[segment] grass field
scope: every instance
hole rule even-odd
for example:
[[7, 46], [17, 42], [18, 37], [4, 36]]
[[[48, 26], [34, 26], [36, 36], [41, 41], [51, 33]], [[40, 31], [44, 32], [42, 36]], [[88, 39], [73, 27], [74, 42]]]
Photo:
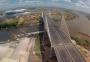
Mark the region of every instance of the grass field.
[[41, 53], [40, 42], [40, 38], [39, 40], [40, 37], [38, 35], [35, 43], [35, 52], [37, 56], [41, 57]]

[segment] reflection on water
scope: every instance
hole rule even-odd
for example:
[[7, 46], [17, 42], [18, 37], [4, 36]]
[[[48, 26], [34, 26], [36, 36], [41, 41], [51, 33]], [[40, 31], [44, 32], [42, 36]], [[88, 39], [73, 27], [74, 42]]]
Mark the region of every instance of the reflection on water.
[[16, 38], [20, 38], [17, 36], [20, 35], [24, 33], [28, 33], [38, 31], [42, 31], [43, 30], [43, 26], [35, 25], [34, 26], [22, 27], [15, 29], [11, 29], [7, 31], [0, 31], [0, 43], [2, 43], [3, 41], [3, 43], [8, 41], [9, 40], [16, 40]]
[[41, 26], [37, 25], [33, 25], [35, 26], [30, 26], [21, 28], [20, 31], [28, 33], [38, 31], [43, 31], [44, 30], [43, 26], [39, 25]]
[[11, 33], [7, 31], [1, 31], [0, 34], [0, 43], [1, 41], [5, 41], [9, 39], [10, 39], [10, 37]]

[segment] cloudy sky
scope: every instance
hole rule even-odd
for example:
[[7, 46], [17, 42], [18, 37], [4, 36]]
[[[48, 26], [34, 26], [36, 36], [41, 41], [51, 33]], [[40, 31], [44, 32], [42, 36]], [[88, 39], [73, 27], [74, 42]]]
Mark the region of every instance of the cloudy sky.
[[81, 8], [90, 9], [90, 0], [0, 0], [0, 9], [4, 8], [2, 9], [11, 7], [15, 8], [13, 7], [24, 6], [28, 6], [26, 5], [31, 6], [54, 6], [59, 7], [72, 8], [79, 8], [77, 9]]

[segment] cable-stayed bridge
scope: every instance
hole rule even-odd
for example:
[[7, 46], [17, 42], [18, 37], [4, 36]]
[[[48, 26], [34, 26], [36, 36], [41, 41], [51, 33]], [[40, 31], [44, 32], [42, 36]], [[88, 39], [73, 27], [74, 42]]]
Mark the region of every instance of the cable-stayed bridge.
[[[59, 23], [55, 23], [57, 22], [55, 21], [51, 18], [50, 19], [50, 15], [46, 13], [43, 12], [42, 15], [43, 21], [45, 26], [42, 28], [46, 28], [45, 29], [47, 33], [51, 44], [51, 48], [54, 49], [58, 62], [85, 62], [85, 60], [83, 56], [81, 54], [77, 47], [72, 43], [69, 32], [68, 28], [63, 15], [62, 14], [62, 18]], [[35, 43], [35, 40], [36, 38], [32, 36], [33, 37], [28, 38], [24, 38], [20, 40], [20, 42], [13, 53], [15, 54], [10, 55], [11, 53], [8, 54], [6, 58], [3, 60], [1, 61], [4, 62], [6, 60], [11, 60], [8, 62], [12, 61], [10, 62], [28, 62], [28, 59], [30, 59], [29, 62], [32, 62], [32, 58], [31, 58], [33, 51]], [[45, 32], [43, 31], [38, 31], [36, 32], [26, 33], [26, 36], [38, 34]], [[9, 55], [11, 56], [9, 57], [8, 55]]]
[[52, 18], [50, 18], [49, 14], [43, 13], [42, 12], [42, 16], [44, 21], [45, 28], [48, 34], [49, 39], [51, 43], [51, 47], [54, 49], [58, 62], [85, 62], [85, 60], [83, 56], [81, 54], [77, 47], [72, 43], [68, 29], [68, 28], [63, 15], [62, 16], [62, 20], [61, 18], [60, 23], [56, 23]]

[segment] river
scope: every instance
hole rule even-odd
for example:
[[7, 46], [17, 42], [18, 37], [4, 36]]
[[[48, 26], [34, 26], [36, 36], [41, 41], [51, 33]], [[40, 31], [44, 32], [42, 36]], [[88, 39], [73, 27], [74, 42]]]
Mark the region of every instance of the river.
[[41, 26], [37, 25], [30, 26], [32, 25], [28, 26], [16, 28], [11, 29], [7, 30], [0, 31], [0, 43], [5, 43], [11, 40], [17, 40], [15, 39], [19, 37], [18, 36], [20, 37], [20, 35], [27, 33], [38, 31], [42, 31], [44, 29], [43, 26], [39, 25]]

